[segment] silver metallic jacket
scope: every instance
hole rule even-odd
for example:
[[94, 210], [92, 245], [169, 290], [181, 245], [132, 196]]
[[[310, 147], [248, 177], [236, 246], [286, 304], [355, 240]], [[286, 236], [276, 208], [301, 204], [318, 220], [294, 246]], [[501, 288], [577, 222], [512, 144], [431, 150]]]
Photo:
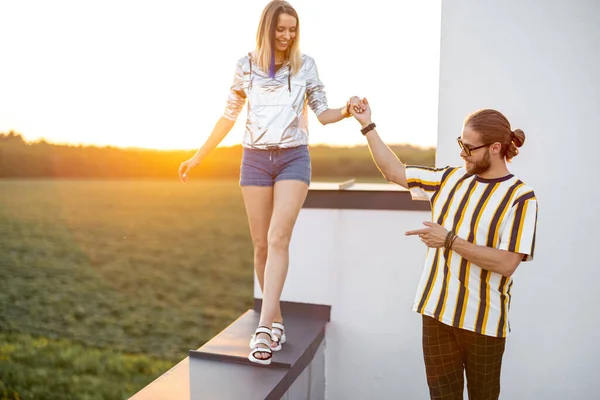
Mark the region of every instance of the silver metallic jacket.
[[289, 64], [284, 64], [275, 74], [275, 78], [270, 78], [267, 72], [260, 69], [256, 63], [248, 55], [238, 60], [233, 82], [227, 101], [227, 105], [223, 117], [235, 121], [248, 98], [248, 111], [245, 132], [243, 137], [242, 146], [247, 148], [266, 149], [274, 147], [285, 148], [308, 144], [308, 125], [307, 104], [317, 116], [328, 109], [327, 97], [322, 83], [319, 79], [315, 61], [307, 55], [302, 55], [302, 65], [298, 73], [292, 76]]

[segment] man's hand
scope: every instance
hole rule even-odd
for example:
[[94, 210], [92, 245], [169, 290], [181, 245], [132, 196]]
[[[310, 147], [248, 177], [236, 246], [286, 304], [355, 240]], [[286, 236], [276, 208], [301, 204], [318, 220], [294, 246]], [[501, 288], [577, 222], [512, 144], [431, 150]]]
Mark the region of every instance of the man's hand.
[[417, 230], [407, 231], [405, 234], [406, 236], [417, 235], [421, 238], [421, 240], [427, 247], [432, 248], [439, 248], [444, 247], [446, 238], [448, 231], [442, 226], [436, 223], [425, 221], [423, 223], [427, 228]]
[[352, 96], [349, 101], [349, 110], [353, 109], [356, 113], [362, 113], [365, 109], [365, 107], [361, 98], [357, 96]]

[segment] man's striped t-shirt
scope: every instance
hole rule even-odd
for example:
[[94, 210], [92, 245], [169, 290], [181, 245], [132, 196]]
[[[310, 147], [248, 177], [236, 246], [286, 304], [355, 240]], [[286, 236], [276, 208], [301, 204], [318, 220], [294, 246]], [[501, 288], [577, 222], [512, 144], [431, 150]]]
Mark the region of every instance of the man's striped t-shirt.
[[[456, 233], [459, 237], [472, 243], [523, 254], [523, 261], [531, 261], [534, 255], [538, 205], [534, 191], [512, 174], [496, 179], [485, 179], [467, 173], [465, 168], [434, 168], [407, 166], [406, 171], [407, 182], [413, 199], [430, 200], [433, 221]], [[448, 325], [476, 332], [487, 336], [506, 337], [510, 331], [508, 316], [511, 300], [512, 278], [483, 269], [452, 251], [443, 248], [437, 249], [428, 249], [423, 273], [418, 288], [413, 308], [416, 312], [430, 316]]]

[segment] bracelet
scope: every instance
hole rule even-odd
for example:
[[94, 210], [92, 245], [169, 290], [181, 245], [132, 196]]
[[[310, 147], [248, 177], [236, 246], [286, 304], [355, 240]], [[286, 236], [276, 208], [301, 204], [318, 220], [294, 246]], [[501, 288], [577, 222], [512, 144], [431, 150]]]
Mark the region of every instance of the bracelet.
[[459, 237], [456, 235], [455, 234], [450, 243], [449, 249], [452, 249], [452, 245], [453, 247], [454, 241]]
[[365, 135], [370, 131], [373, 130], [376, 126], [376, 124], [375, 123], [371, 123], [365, 127], [362, 130], [361, 128], [361, 132], [364, 136]]
[[453, 232], [449, 230], [446, 236], [444, 244], [444, 248], [448, 249], [450, 239], [451, 239]]
[[348, 118], [352, 116], [352, 113], [350, 111], [350, 107], [351, 103], [349, 99], [346, 104], [345, 111], [345, 116], [343, 111], [342, 113], [342, 115], [344, 118]]
[[446, 236], [444, 246], [446, 249], [450, 249], [454, 241], [458, 237], [453, 231], [449, 231]]

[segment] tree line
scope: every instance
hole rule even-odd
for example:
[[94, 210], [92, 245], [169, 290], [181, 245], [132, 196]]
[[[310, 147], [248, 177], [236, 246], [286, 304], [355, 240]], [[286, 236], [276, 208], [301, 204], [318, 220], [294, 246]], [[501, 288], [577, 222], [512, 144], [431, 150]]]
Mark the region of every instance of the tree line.
[[[18, 133], [11, 131], [7, 133], [0, 133], [0, 178], [77, 178], [144, 179], [149, 178], [176, 179], [179, 164], [193, 155], [193, 150], [174, 150], [166, 151], [145, 149], [89, 146], [75, 146], [54, 144], [44, 141], [28, 142]], [[382, 176], [373, 162], [367, 146], [345, 147], [335, 147], [316, 145], [310, 147], [313, 170], [313, 178], [374, 178]], [[240, 145], [228, 147], [218, 147], [190, 174], [195, 178], [239, 178], [242, 149]], [[409, 145], [392, 145], [391, 148], [405, 164], [434, 166], [435, 148], [422, 148]]]

